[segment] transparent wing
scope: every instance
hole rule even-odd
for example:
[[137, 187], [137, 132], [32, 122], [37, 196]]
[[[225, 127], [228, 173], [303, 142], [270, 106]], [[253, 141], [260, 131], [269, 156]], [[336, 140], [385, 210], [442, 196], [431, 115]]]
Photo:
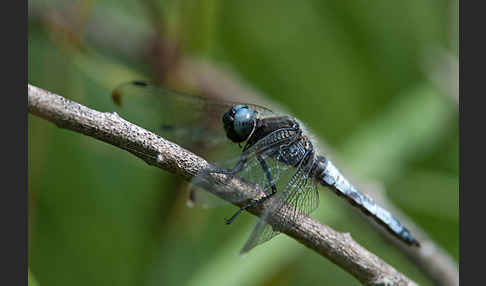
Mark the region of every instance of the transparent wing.
[[[269, 181], [257, 157], [257, 152], [251, 152], [247, 157], [247, 161], [244, 167], [236, 176], [241, 180], [249, 184], [254, 186], [266, 194], [270, 194], [272, 183], [278, 188], [280, 185], [280, 181], [284, 181], [290, 177], [292, 169], [289, 165], [279, 163], [269, 157], [269, 153], [275, 150], [269, 149], [267, 153], [259, 154], [260, 158], [264, 160], [267, 164], [268, 169], [273, 179]], [[205, 172], [202, 172], [191, 180], [190, 191], [190, 196], [191, 203], [207, 208], [215, 207], [229, 203], [219, 198], [207, 190], [208, 188], [217, 193], [220, 191], [221, 186], [217, 184], [209, 185], [204, 188], [200, 187], [205, 180], [207, 175]], [[236, 166], [242, 157], [238, 155], [232, 158], [213, 163], [214, 169], [223, 170], [229, 170]], [[237, 197], [232, 200], [233, 203], [240, 203], [247, 199], [242, 197]]]
[[188, 187], [189, 193], [189, 197], [187, 203], [189, 207], [197, 206], [201, 207], [205, 209], [213, 208], [230, 204], [226, 201], [207, 191], [203, 189], [192, 184], [189, 184]]
[[223, 145], [234, 145], [226, 137], [222, 122], [223, 114], [233, 106], [239, 104], [248, 105], [260, 118], [274, 113], [267, 108], [252, 104], [213, 100], [201, 97], [173, 91], [160, 86], [141, 81], [133, 81], [122, 84], [112, 91], [113, 101], [118, 105], [116, 112], [126, 119], [179, 144], [183, 147], [197, 153], [201, 150], [205, 153], [217, 147], [223, 148]]
[[[290, 166], [272, 159], [271, 155], [279, 150], [278, 146], [266, 148], [262, 146], [258, 149], [252, 149], [245, 155], [246, 161], [243, 168], [235, 175], [237, 178], [250, 185], [253, 185], [255, 189], [262, 191], [261, 195], [269, 194], [273, 185], [278, 189], [282, 189], [286, 186], [284, 184], [293, 173], [293, 168]], [[200, 186], [214, 193], [220, 193], [226, 186], [226, 182], [222, 184], [206, 184], [208, 178], [208, 174], [212, 169], [202, 171], [190, 181], [197, 194], [203, 192]], [[214, 163], [213, 170], [231, 170], [238, 164], [241, 159], [241, 154], [232, 158]], [[248, 198], [242, 197], [235, 197], [230, 200], [234, 203], [240, 203], [248, 200]], [[268, 172], [272, 175], [270, 181], [263, 168], [259, 159], [265, 161]], [[230, 179], [234, 176], [229, 176], [228, 179]]]
[[[284, 189], [286, 186], [278, 186], [281, 181], [286, 181], [281, 178], [289, 168], [289, 164], [285, 164], [286, 160], [273, 160], [273, 158], [283, 158], [280, 153], [284, 151], [288, 152], [288, 148], [282, 149], [282, 146], [288, 144], [296, 138], [287, 136], [283, 136], [282, 133], [287, 134], [285, 129], [280, 129], [272, 132], [251, 145], [251, 147], [240, 150], [240, 153], [229, 160], [224, 160], [216, 163], [207, 170], [204, 170], [194, 177], [191, 182], [194, 186], [201, 186], [206, 189], [210, 189], [211, 192], [217, 194], [224, 190], [226, 182], [215, 182], [209, 183], [212, 177], [207, 174], [236, 170], [234, 174], [244, 181], [249, 184], [254, 184], [256, 189], [263, 191], [260, 195], [268, 194], [270, 188], [277, 185], [277, 189]], [[249, 201], [251, 198], [240, 197], [229, 200], [234, 203], [239, 203], [245, 201]], [[300, 136], [297, 132], [294, 136]], [[229, 181], [232, 176], [228, 176]], [[258, 197], [252, 197], [253, 200]]]
[[[269, 240], [277, 235], [288, 227], [296, 220], [300, 217], [308, 215], [319, 206], [319, 196], [317, 188], [310, 176], [310, 172], [311, 168], [307, 166], [299, 166], [290, 178], [285, 182], [286, 186], [272, 201], [272, 202], [263, 212], [259, 220], [241, 251], [242, 254], [248, 252], [256, 246]], [[275, 230], [268, 222], [269, 216], [276, 212], [280, 212], [283, 217], [282, 221], [275, 223]]]
[[[241, 152], [241, 148], [227, 139], [222, 122], [223, 114], [236, 104], [243, 104], [252, 109], [258, 118], [261, 118], [275, 114], [269, 109], [253, 104], [208, 99], [203, 97], [186, 94], [170, 90], [166, 88], [142, 81], [132, 81], [121, 84], [112, 91], [112, 98], [116, 105], [116, 112], [124, 118], [184, 147], [204, 157], [210, 161], [219, 161], [238, 156]], [[225, 204], [222, 200], [207, 192], [190, 186], [190, 196], [188, 204], [195, 203], [203, 207], [212, 207]]]

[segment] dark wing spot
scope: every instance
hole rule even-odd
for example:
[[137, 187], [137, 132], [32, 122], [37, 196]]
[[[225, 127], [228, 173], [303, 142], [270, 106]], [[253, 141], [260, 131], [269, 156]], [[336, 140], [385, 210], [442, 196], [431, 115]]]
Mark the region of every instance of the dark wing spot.
[[133, 84], [139, 86], [148, 86], [148, 83], [143, 81], [133, 81]]

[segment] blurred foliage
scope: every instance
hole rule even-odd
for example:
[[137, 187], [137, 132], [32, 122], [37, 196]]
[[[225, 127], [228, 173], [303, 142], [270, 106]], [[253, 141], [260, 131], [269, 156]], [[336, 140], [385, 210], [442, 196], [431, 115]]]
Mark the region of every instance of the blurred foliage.
[[[454, 257], [458, 260], [458, 118], [457, 91], [444, 89], [458, 78], [442, 78], [433, 82], [434, 65], [443, 62], [445, 53], [458, 61], [457, 1], [281, 1], [222, 1], [218, 0], [152, 1], [99, 0], [93, 1], [29, 0], [28, 82], [101, 111], [115, 110], [109, 94], [122, 81], [145, 78], [161, 81], [161, 63], [154, 55], [153, 45], [160, 39], [174, 43], [180, 54], [202, 58], [231, 69], [249, 85], [285, 107], [304, 122], [333, 149], [337, 160], [365, 180], [375, 180], [384, 185], [390, 198]], [[359, 285], [352, 276], [283, 234], [241, 258], [237, 254], [257, 219], [245, 214], [229, 227], [222, 222], [235, 208], [230, 206], [206, 210], [186, 207], [187, 192], [175, 176], [149, 166], [122, 150], [76, 133], [57, 128], [52, 124], [29, 114], [28, 135], [29, 231], [29, 285], [296, 285]], [[340, 231], [350, 232], [354, 238], [403, 273], [423, 285], [432, 283], [398, 249], [394, 248], [339, 198], [323, 190], [320, 208], [314, 217]]]

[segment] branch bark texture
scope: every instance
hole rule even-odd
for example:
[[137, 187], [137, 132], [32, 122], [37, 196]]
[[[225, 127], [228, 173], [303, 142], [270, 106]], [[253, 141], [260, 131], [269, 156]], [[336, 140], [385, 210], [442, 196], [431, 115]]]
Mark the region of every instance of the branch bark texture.
[[[125, 120], [115, 113], [99, 112], [72, 101], [29, 84], [28, 89], [28, 109], [30, 113], [52, 122], [59, 127], [84, 134], [128, 151], [152, 165], [180, 176], [184, 179], [190, 181], [195, 175], [209, 167], [210, 163], [177, 145], [155, 134]], [[340, 233], [308, 216], [294, 222], [285, 233], [339, 266], [352, 275], [364, 285], [416, 285], [415, 283], [357, 243], [346, 233]], [[216, 191], [212, 188], [207, 188], [218, 196], [230, 202], [259, 198], [262, 194], [260, 190], [236, 178], [229, 178], [224, 175], [214, 174], [203, 184], [217, 184], [224, 186]], [[282, 213], [275, 213], [269, 219], [270, 224], [281, 222], [283, 218]], [[249, 211], [258, 216], [271, 200], [260, 206]]]

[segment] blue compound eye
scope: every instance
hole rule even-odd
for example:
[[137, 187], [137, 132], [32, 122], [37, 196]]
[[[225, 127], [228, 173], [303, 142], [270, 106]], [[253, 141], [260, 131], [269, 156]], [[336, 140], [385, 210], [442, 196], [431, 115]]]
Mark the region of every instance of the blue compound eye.
[[223, 119], [224, 127], [226, 131], [228, 138], [234, 142], [242, 142], [246, 140], [250, 135], [254, 127], [255, 123], [255, 116], [253, 111], [246, 106], [242, 105], [237, 105], [233, 107], [228, 111], [224, 114]]
[[241, 137], [239, 138], [244, 138], [246, 139], [250, 134], [253, 129], [254, 125], [254, 112], [246, 107], [242, 107], [238, 109], [237, 108], [234, 118], [234, 124], [235, 132]]

